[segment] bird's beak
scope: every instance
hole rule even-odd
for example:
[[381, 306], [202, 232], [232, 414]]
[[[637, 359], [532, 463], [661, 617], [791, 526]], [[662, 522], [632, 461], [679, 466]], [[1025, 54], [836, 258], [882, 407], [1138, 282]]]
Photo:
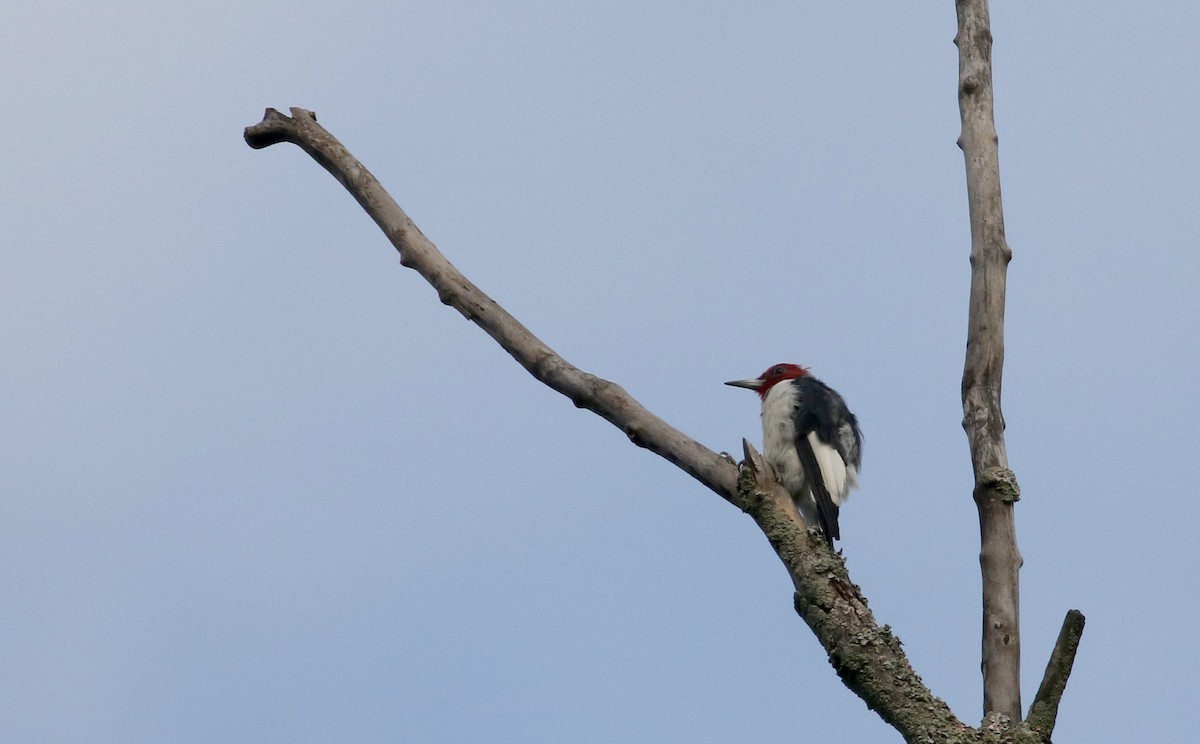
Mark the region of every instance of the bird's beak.
[[725, 382], [726, 385], [744, 388], [757, 391], [763, 386], [763, 380], [759, 379], [748, 379], [746, 380], [736, 380]]

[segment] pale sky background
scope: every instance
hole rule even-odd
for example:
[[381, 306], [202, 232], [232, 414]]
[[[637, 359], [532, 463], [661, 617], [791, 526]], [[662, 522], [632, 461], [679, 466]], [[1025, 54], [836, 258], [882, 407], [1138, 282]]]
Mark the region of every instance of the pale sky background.
[[[840, 684], [808, 628], [794, 614], [787, 575], [752, 521], [677, 470], [534, 381], [479, 330], [442, 305], [332, 177], [292, 145], [252, 152], [241, 139], [266, 106], [310, 108], [377, 176], [450, 260], [570, 361], [622, 385], [655, 412], [717, 451], [761, 438], [755, 396], [721, 385], [780, 361], [802, 362], [845, 395], [866, 433], [862, 485], [843, 513], [843, 549], [879, 620], [892, 625], [926, 683], [971, 724], [980, 719], [978, 528], [958, 395], [965, 338], [969, 238], [957, 106], [954, 4], [345, 2], [65, 3], [52, 0], [0, 8], [4, 151], [0, 179], [0, 741], [212, 744], [254, 742], [898, 742], [900, 737]], [[1055, 735], [1056, 743], [1192, 740], [1198, 643], [1196, 453], [1200, 171], [1200, 5], [994, 2], [997, 119], [1011, 263], [1004, 400], [1011, 463], [1020, 481], [1025, 705], [1031, 700], [1065, 610], [1081, 608], [1089, 622]]]

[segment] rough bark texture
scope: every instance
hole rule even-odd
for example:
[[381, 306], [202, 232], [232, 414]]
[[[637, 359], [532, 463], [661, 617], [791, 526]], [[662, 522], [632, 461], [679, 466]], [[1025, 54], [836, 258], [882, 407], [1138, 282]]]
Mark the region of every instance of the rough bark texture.
[[739, 490], [747, 512], [756, 521], [787, 568], [794, 584], [794, 608], [819, 638], [829, 657], [830, 663], [843, 682], [909, 742], [971, 741], [975, 732], [955, 717], [948, 706], [927, 689], [912, 667], [890, 627], [877, 624], [859, 587], [851, 581], [842, 557], [830, 551], [820, 532], [799, 527], [803, 523], [790, 496], [776, 481], [767, 464], [749, 442], [743, 441], [746, 458], [739, 480]]
[[1074, 661], [1085, 623], [1085, 616], [1077, 610], [1069, 610], [1066, 615], [1042, 681], [1026, 720], [1032, 730], [1043, 733], [1047, 741], [1053, 732], [1059, 707]]
[[992, 41], [987, 0], [958, 0], [959, 92], [962, 132], [959, 142], [965, 157], [971, 236], [971, 284], [966, 359], [962, 384], [963, 424], [969, 443], [975, 479], [974, 495], [980, 520], [983, 599], [982, 667], [984, 687], [984, 714], [998, 713], [1017, 721], [1021, 715], [1020, 683], [1019, 572], [1022, 562], [1016, 539], [1013, 503], [1020, 497], [1014, 474], [1008, 468], [1001, 403], [1001, 386], [1004, 355], [1004, 322], [1006, 270], [1012, 254], [1005, 238], [999, 173], [998, 142], [994, 124], [991, 64]]

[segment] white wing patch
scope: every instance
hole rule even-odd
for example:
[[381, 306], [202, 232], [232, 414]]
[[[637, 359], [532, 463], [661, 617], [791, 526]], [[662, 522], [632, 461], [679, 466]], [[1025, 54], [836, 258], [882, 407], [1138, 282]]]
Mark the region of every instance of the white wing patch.
[[857, 469], [852, 466], [848, 467], [837, 450], [832, 446], [821, 441], [815, 431], [809, 433], [807, 437], [815, 456], [824, 483], [833, 503], [839, 507], [848, 497], [850, 488], [857, 485]]

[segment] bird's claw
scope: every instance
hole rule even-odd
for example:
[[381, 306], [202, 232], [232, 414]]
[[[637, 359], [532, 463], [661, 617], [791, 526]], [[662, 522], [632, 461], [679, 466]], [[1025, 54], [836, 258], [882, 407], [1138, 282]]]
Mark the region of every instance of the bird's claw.
[[717, 455], [729, 463], [736, 466], [739, 470], [743, 467], [744, 463], [740, 463], [733, 458], [728, 452], [722, 451]]

